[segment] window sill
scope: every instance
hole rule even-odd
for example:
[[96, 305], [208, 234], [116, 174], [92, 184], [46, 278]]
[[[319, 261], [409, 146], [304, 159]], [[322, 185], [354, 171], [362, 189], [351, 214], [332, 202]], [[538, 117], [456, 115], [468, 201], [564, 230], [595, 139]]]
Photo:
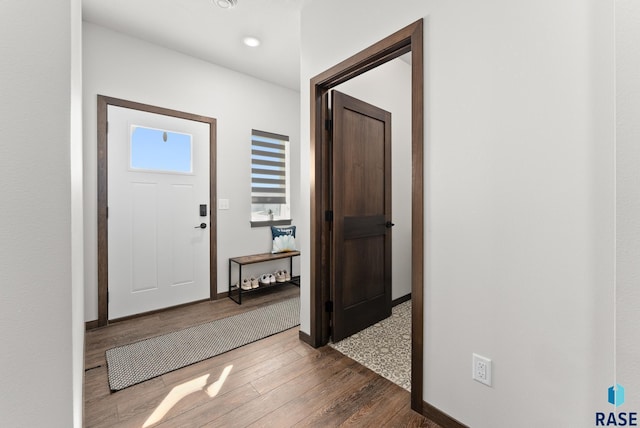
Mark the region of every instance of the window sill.
[[282, 220], [278, 220], [256, 221], [251, 221], [251, 226], [252, 228], [256, 227], [277, 226], [284, 226], [293, 224], [291, 219], [284, 219]]

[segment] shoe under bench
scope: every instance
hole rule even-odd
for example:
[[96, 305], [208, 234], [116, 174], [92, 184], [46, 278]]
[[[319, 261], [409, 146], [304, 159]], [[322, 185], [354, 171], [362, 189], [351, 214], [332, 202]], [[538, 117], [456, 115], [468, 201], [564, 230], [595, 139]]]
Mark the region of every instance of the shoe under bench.
[[[300, 251], [291, 251], [280, 253], [266, 253], [230, 258], [229, 261], [229, 286], [228, 297], [238, 304], [242, 304], [242, 295], [255, 292], [280, 285], [291, 283], [298, 286], [300, 285], [299, 276], [293, 277], [293, 258], [300, 255]], [[273, 283], [267, 286], [262, 284], [257, 288], [249, 290], [243, 290], [241, 286], [242, 276], [242, 267], [246, 265], [273, 261], [288, 258], [290, 263], [290, 267], [289, 272], [292, 276], [291, 281]], [[235, 263], [238, 267], [238, 280], [236, 288], [233, 286], [232, 273], [232, 265]], [[233, 297], [235, 293], [236, 298]]]

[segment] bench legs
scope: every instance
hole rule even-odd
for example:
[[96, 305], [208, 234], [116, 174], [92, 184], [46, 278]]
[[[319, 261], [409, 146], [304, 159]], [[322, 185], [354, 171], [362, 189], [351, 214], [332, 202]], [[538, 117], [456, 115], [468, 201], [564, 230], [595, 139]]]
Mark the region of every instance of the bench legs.
[[[228, 297], [236, 303], [240, 305], [242, 304], [242, 283], [241, 285], [242, 277], [242, 268], [243, 264], [233, 260], [229, 258], [229, 278]], [[233, 297], [233, 291], [232, 268], [232, 263], [236, 263], [238, 266], [237, 298], [237, 299]], [[289, 273], [293, 276], [293, 257], [300, 254], [296, 254], [288, 257], [290, 262], [290, 268]], [[299, 282], [295, 283], [291, 281], [288, 282], [298, 286], [299, 286]], [[256, 262], [254, 263], [258, 263], [272, 260], [263, 260], [265, 261]]]

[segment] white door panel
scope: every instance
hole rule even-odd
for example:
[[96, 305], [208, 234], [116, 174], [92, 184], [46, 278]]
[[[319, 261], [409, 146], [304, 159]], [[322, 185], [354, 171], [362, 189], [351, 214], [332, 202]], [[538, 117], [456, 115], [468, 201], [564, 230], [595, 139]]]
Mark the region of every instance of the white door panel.
[[[123, 254], [130, 258], [130, 269], [132, 276], [130, 280], [132, 293], [158, 289], [157, 252], [157, 232], [158, 228], [157, 219], [157, 183], [130, 183], [131, 207], [131, 214], [116, 210], [123, 217], [115, 220], [122, 220], [122, 230], [111, 228], [111, 245], [115, 239], [123, 240], [118, 247], [122, 248]], [[113, 267], [120, 269], [120, 264], [111, 262]], [[112, 279], [118, 279], [118, 284], [123, 282], [119, 275]], [[120, 261], [119, 254], [115, 253], [116, 261]], [[122, 190], [116, 188], [111, 191], [113, 192]], [[131, 238], [128, 243], [127, 234]], [[128, 269], [123, 264], [122, 269]], [[125, 224], [128, 219], [130, 224]], [[112, 198], [116, 201], [120, 198]], [[116, 221], [115, 225], [121, 223]]]
[[[194, 198], [194, 188], [190, 185], [175, 185], [171, 187], [171, 199], [175, 202], [171, 208], [172, 212], [172, 227], [167, 230], [171, 233], [172, 251], [172, 271], [170, 284], [174, 286], [185, 285], [195, 282], [194, 261], [195, 257], [194, 248], [199, 245], [198, 239], [202, 239], [203, 234], [200, 229], [195, 229], [195, 224], [192, 217], [189, 212], [181, 209], [182, 206], [190, 206]], [[184, 233], [187, 229], [191, 233]]]
[[[210, 225], [209, 218], [209, 124], [109, 105], [108, 110], [108, 205], [109, 320], [204, 299], [210, 297], [209, 242]], [[165, 152], [166, 144], [172, 144], [176, 138], [190, 136], [191, 142], [190, 151], [191, 167], [182, 165], [180, 172], [166, 171], [172, 168], [162, 164], [157, 171], [146, 165], [144, 170], [132, 168], [130, 139], [136, 127], [164, 135], [162, 141], [154, 141], [149, 156]], [[200, 217], [199, 204], [207, 204], [207, 217]], [[171, 164], [171, 154], [162, 156]], [[203, 222], [208, 228], [196, 228]], [[181, 147], [188, 151], [188, 144]]]

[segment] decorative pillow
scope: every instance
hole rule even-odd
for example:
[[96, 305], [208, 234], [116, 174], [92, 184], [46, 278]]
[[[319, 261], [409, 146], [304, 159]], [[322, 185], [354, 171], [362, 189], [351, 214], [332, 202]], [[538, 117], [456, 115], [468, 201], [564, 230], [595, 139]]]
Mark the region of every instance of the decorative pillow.
[[296, 226], [280, 227], [271, 226], [272, 237], [273, 241], [272, 249], [272, 253], [279, 253], [283, 252], [296, 251], [295, 236]]

